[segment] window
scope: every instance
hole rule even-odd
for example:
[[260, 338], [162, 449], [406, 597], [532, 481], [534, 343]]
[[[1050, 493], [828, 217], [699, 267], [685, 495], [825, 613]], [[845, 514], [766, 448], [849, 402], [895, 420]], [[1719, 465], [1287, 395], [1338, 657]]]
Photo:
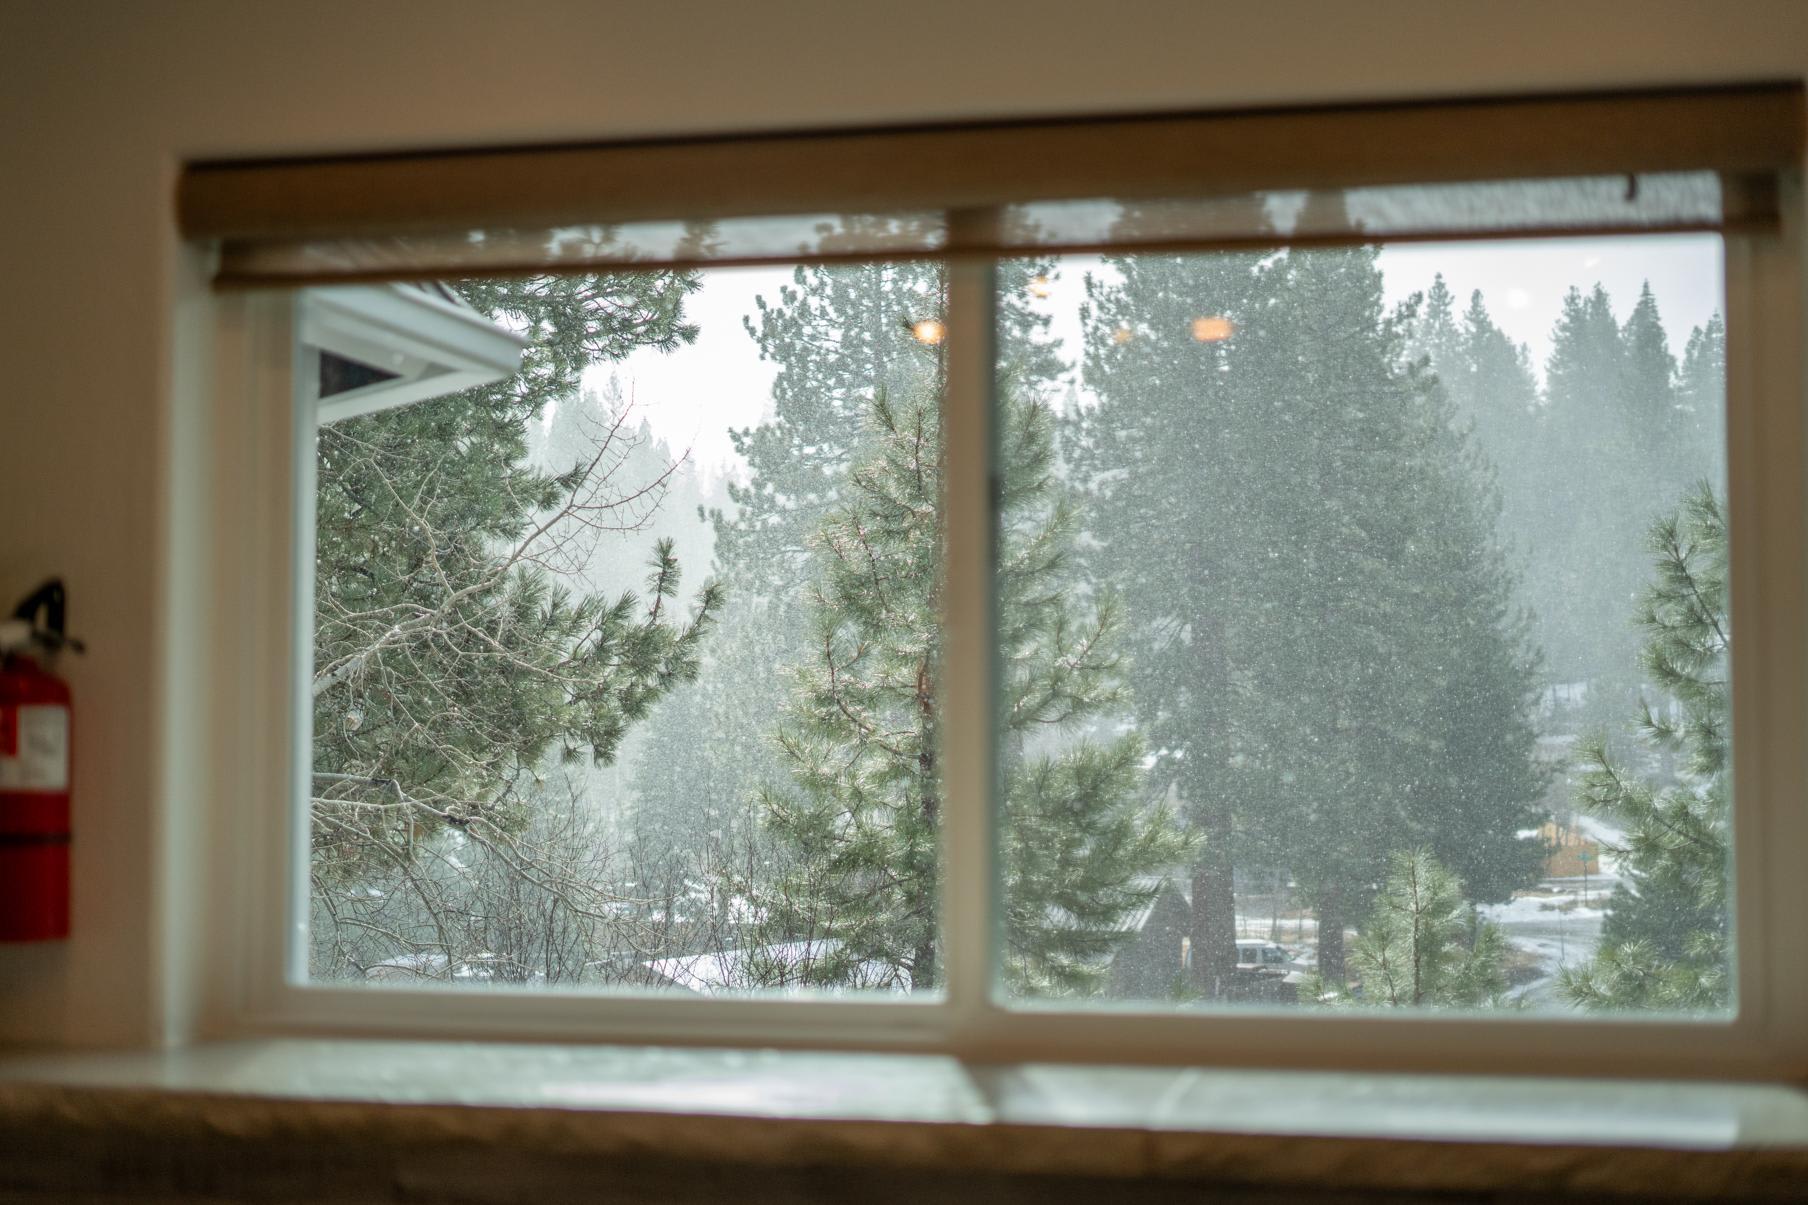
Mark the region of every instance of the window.
[[[1733, 1007], [1724, 500], [1725, 333], [1720, 244], [1711, 235], [1125, 256], [1012, 265], [1037, 303], [1001, 347], [1041, 323], [1065, 333], [1036, 368], [1004, 372], [999, 470], [1006, 484], [998, 607], [1007, 668], [997, 754], [1004, 776], [1008, 975], [1013, 998], [1193, 1009], [1241, 1004], [1302, 1009], [1500, 1010], [1588, 1018], [1629, 1010], [1721, 1015]], [[1048, 453], [1028, 426], [1039, 412], [1059, 435], [1046, 477], [1028, 470]], [[1044, 667], [1035, 640], [1065, 625], [1064, 655]], [[1016, 571], [1017, 553], [1055, 540], [1047, 563]]]
[[[288, 948], [255, 970], [264, 1014], [303, 1023], [906, 1045], [1114, 1057], [1225, 1057], [1280, 1040], [1293, 1058], [1409, 1064], [1627, 1068], [1763, 1055], [1790, 1045], [1787, 886], [1771, 847], [1802, 822], [1778, 721], [1801, 703], [1756, 648], [1794, 647], [1784, 597], [1760, 585], [1795, 570], [1802, 532], [1786, 506], [1793, 442], [1759, 447], [1788, 389], [1789, 208], [1799, 94], [1753, 92], [1033, 126], [554, 152], [507, 161], [549, 187], [531, 202], [497, 155], [385, 161], [192, 169], [190, 229], [223, 238], [223, 282], [304, 287], [244, 303], [272, 320], [404, 302], [461, 333], [434, 344], [405, 318], [299, 325], [297, 499], [296, 823], [287, 830], [284, 898], [247, 923]], [[1450, 132], [1517, 130], [1561, 116], [1561, 163], [1513, 145], [1451, 148]], [[355, 205], [411, 196], [405, 221], [305, 211], [311, 186]], [[1359, 122], [1375, 147], [1426, 137], [1404, 160], [1321, 161]], [[1663, 116], [1673, 140], [1656, 150], [1612, 139]], [[925, 168], [876, 198], [871, 173], [895, 159]], [[1206, 168], [1230, 145], [1263, 149], [1247, 168]], [[447, 282], [426, 291], [369, 283], [398, 276]]]
[[900, 801], [935, 807], [935, 564], [944, 270], [933, 261], [848, 267], [472, 281], [445, 288], [469, 318], [521, 332], [514, 363], [479, 386], [398, 407], [350, 408], [324, 397], [316, 440], [312, 707], [307, 972], [312, 983], [560, 986], [709, 996], [768, 991], [933, 993], [938, 979], [936, 826]]

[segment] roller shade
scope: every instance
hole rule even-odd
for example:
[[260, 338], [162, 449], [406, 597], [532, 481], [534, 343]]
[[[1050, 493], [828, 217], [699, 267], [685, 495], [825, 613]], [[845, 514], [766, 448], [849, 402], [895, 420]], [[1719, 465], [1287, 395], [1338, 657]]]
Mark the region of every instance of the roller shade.
[[184, 235], [220, 244], [220, 282], [245, 285], [440, 277], [474, 274], [1162, 247], [1180, 249], [1306, 243], [1759, 228], [1776, 220], [1776, 175], [1799, 167], [1804, 134], [1802, 87], [1794, 84], [1713, 90], [1047, 121], [270, 162], [193, 164], [182, 172], [177, 206]]

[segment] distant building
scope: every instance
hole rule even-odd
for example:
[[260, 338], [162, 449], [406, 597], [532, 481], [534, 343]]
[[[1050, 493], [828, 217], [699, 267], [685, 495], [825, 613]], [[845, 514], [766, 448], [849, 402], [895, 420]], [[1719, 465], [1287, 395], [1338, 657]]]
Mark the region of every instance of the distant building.
[[1187, 983], [1187, 947], [1191, 926], [1191, 903], [1183, 883], [1176, 877], [1166, 877], [1152, 900], [1143, 908], [1124, 918], [1119, 928], [1126, 936], [1110, 957], [1105, 995], [1120, 999], [1163, 999], [1171, 996]]
[[1547, 851], [1543, 872], [1545, 878], [1570, 878], [1601, 873], [1601, 848], [1598, 842], [1590, 838], [1579, 828], [1552, 820], [1540, 826], [1537, 832]]

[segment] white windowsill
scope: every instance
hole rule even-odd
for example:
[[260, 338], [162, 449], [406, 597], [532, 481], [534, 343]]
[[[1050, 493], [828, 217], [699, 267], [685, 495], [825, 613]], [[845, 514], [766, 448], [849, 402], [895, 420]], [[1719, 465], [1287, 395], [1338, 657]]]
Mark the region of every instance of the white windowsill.
[[76, 1131], [165, 1150], [185, 1144], [375, 1144], [386, 1152], [447, 1144], [527, 1158], [533, 1155], [794, 1168], [1151, 1179], [1333, 1190], [1790, 1195], [1808, 1181], [1808, 1092], [1782, 1086], [1069, 1066], [1052, 1064], [972, 1065], [940, 1056], [297, 1039], [212, 1044], [167, 1053], [15, 1053], [0, 1055], [0, 1135]]

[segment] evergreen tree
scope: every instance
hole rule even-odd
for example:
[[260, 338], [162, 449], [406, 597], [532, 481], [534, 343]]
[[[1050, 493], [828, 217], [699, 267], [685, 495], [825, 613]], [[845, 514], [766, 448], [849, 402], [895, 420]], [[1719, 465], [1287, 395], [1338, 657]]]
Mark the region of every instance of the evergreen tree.
[[[758, 426], [733, 433], [736, 450], [746, 460], [746, 477], [728, 482], [729, 503], [711, 509], [717, 570], [730, 592], [701, 682], [652, 716], [649, 739], [670, 752], [652, 756], [636, 781], [643, 834], [664, 828], [706, 879], [740, 873], [731, 866], [714, 866], [726, 857], [736, 864], [771, 853], [750, 850], [760, 839], [747, 804], [763, 786], [787, 776], [770, 736], [776, 681], [811, 652], [811, 633], [801, 585], [808, 577], [812, 541], [826, 511], [841, 498], [850, 466], [872, 455], [871, 397], [915, 397], [935, 388], [935, 357], [917, 335], [916, 323], [942, 318], [946, 299], [942, 266], [932, 263], [904, 262], [800, 267], [775, 297], [762, 297], [745, 323], [763, 358], [777, 365], [770, 417]], [[1000, 268], [1012, 288], [1001, 297], [1001, 354], [1026, 372], [1052, 376], [1057, 370], [1043, 338], [1047, 321], [1030, 311], [1022, 286], [1047, 266], [1018, 260]], [[828, 244], [867, 233], [850, 227], [825, 234]], [[861, 224], [891, 219], [855, 218]]]
[[[1671, 354], [1656, 300], [1648, 281], [1642, 285], [1640, 295], [1621, 330], [1623, 361], [1618, 405], [1645, 473], [1646, 495], [1662, 493], [1669, 482], [1678, 481], [1677, 464], [1686, 461], [1688, 449], [1675, 395], [1676, 361]], [[1663, 504], [1638, 508], [1640, 513], [1654, 513]]]
[[[739, 597], [783, 597], [793, 591], [814, 531], [847, 471], [868, 452], [868, 406], [872, 397], [910, 398], [934, 386], [934, 357], [925, 355], [915, 324], [945, 316], [945, 268], [937, 262], [908, 262], [798, 267], [775, 300], [758, 299], [758, 314], [745, 320], [748, 333], [759, 345], [761, 357], [778, 365], [770, 420], [734, 434], [734, 446], [749, 466], [746, 484], [729, 487], [733, 507], [716, 516], [719, 561]], [[1050, 379], [1060, 370], [1045, 341], [1046, 320], [1029, 309], [1023, 284], [1049, 268], [1031, 261], [1011, 261], [1001, 266], [999, 359], [1026, 380]], [[844, 219], [867, 224], [888, 219]]]
[[1641, 663], [1661, 694], [1657, 703], [1641, 700], [1639, 727], [1647, 743], [1684, 759], [1678, 780], [1667, 786], [1629, 771], [1598, 737], [1585, 747], [1581, 804], [1625, 827], [1620, 857], [1621, 886], [1610, 901], [1598, 957], [1581, 971], [1564, 971], [1561, 987], [1571, 1000], [1591, 1009], [1661, 1008], [1707, 1010], [1726, 1007], [1730, 989], [1728, 885], [1730, 824], [1727, 666], [1730, 652], [1725, 522], [1720, 503], [1705, 484], [1685, 500], [1680, 511], [1653, 526], [1647, 545], [1656, 558], [1656, 571], [1636, 616], [1646, 638]]
[[1726, 371], [1725, 328], [1721, 315], [1715, 312], [1704, 326], [1693, 329], [1686, 344], [1678, 378], [1676, 395], [1680, 422], [1686, 432], [1686, 443], [1694, 452], [1695, 459], [1682, 479], [1711, 477], [1725, 462], [1724, 440], [1725, 436], [1724, 412]]
[[1470, 375], [1468, 337], [1476, 334], [1472, 315], [1482, 299], [1478, 290], [1472, 297], [1472, 309], [1461, 316], [1464, 325], [1460, 326], [1454, 297], [1441, 273], [1436, 273], [1432, 284], [1423, 297], [1410, 330], [1408, 345], [1410, 355], [1427, 359], [1443, 381], [1459, 409], [1463, 409], [1468, 393], [1465, 383]]
[[1497, 510], [1485, 467], [1453, 420], [1447, 397], [1434, 378], [1403, 363], [1404, 319], [1384, 315], [1374, 249], [1294, 252], [1273, 266], [1277, 299], [1249, 335], [1256, 376], [1249, 384], [1271, 414], [1286, 415], [1283, 445], [1293, 473], [1268, 486], [1260, 502], [1273, 555], [1260, 558], [1255, 597], [1272, 608], [1251, 647], [1252, 677], [1271, 686], [1259, 706], [1269, 825], [1293, 843], [1293, 871], [1316, 905], [1321, 973], [1333, 984], [1341, 978], [1343, 921], [1358, 914], [1402, 841], [1426, 845], [1483, 899], [1502, 899], [1537, 876], [1538, 850], [1519, 833], [1534, 826], [1543, 785], [1530, 718], [1536, 663], [1495, 533]]
[[[703, 880], [745, 878], [745, 862], [766, 858], [753, 801], [764, 784], [784, 779], [786, 769], [771, 738], [772, 717], [787, 669], [808, 654], [810, 633], [802, 596], [814, 530], [837, 499], [850, 466], [868, 451], [865, 410], [876, 391], [906, 397], [931, 387], [934, 361], [911, 331], [914, 323], [943, 314], [941, 271], [935, 264], [912, 262], [798, 267], [774, 298], [760, 297], [744, 322], [763, 359], [776, 363], [771, 416], [759, 425], [730, 433], [747, 473], [727, 482], [728, 502], [709, 509], [716, 569], [730, 593], [704, 675], [651, 717], [649, 749], [636, 776], [638, 838], [670, 865], [686, 864]], [[862, 225], [889, 219], [853, 218]]]
[[[531, 340], [520, 372], [507, 380], [438, 400], [327, 425], [319, 435], [314, 697], [314, 869], [317, 891], [342, 888], [377, 867], [407, 868], [422, 842], [450, 830], [499, 848], [530, 825], [547, 754], [607, 763], [654, 700], [697, 672], [698, 649], [721, 598], [708, 586], [688, 615], [675, 606], [680, 567], [668, 544], [653, 546], [646, 595], [609, 598], [554, 585], [553, 576], [569, 567], [590, 524], [620, 521], [629, 487], [616, 478], [607, 441], [566, 471], [551, 474], [527, 462], [527, 430], [549, 402], [574, 396], [586, 365], [645, 346], [673, 349], [695, 336], [682, 319], [682, 300], [695, 281], [685, 274], [485, 280], [460, 287], [477, 309], [527, 332]], [[336, 951], [355, 935], [356, 916], [344, 915], [346, 927], [316, 926], [317, 971], [345, 969]]]
[[1636, 531], [1627, 529], [1626, 483], [1634, 476], [1629, 427], [1618, 414], [1624, 368], [1619, 331], [1607, 294], [1598, 284], [1588, 295], [1573, 287], [1566, 295], [1552, 337], [1552, 350], [1546, 366], [1547, 417], [1534, 492], [1542, 502], [1532, 528], [1541, 543], [1533, 556], [1534, 574], [1561, 605], [1546, 626], [1546, 655], [1556, 682], [1590, 682], [1597, 713], [1629, 687], [1624, 670], [1634, 664], [1636, 649], [1622, 619], [1635, 593], [1639, 572], [1635, 560], [1612, 552], [1636, 543]]
[[[530, 459], [548, 472], [565, 472], [605, 451], [595, 475], [621, 483], [610, 508], [589, 518], [582, 537], [571, 541], [558, 567], [561, 577], [575, 589], [610, 599], [643, 586], [642, 550], [667, 541], [680, 564], [709, 564], [714, 532], [700, 510], [707, 497], [687, 450], [675, 450], [662, 441], [619, 378], [612, 376], [601, 391], [559, 401], [549, 422], [530, 425]], [[701, 801], [690, 794], [662, 797], [651, 805], [638, 797], [637, 787], [653, 773], [682, 775], [690, 768], [687, 758], [655, 769], [648, 763], [648, 744], [660, 734], [675, 706], [671, 695], [696, 693], [703, 687], [692, 681], [658, 701], [625, 736], [615, 758], [606, 766], [587, 761], [548, 765], [542, 770], [556, 796], [572, 793], [590, 801], [599, 814], [600, 828], [619, 842], [631, 829], [638, 842], [633, 854], [639, 863], [667, 866], [669, 854], [699, 828], [691, 805]], [[683, 583], [674, 601], [686, 607], [695, 605], [695, 588]], [[705, 674], [711, 656], [706, 646], [699, 659], [699, 680]], [[683, 734], [694, 745], [695, 729]], [[706, 645], [720, 647], [720, 634]], [[727, 608], [716, 608], [717, 624]]]
[[1475, 1007], [1496, 1002], [1507, 987], [1504, 966], [1507, 949], [1505, 938], [1496, 926], [1479, 920], [1465, 897], [1463, 882], [1424, 848], [1397, 853], [1389, 859], [1387, 877], [1350, 953], [1362, 986], [1360, 1003], [1381, 1007]]
[[1071, 416], [1065, 447], [1071, 475], [1087, 501], [1088, 571], [1123, 601], [1137, 726], [1154, 754], [1149, 776], [1152, 794], [1175, 798], [1198, 841], [1190, 882], [1192, 987], [1209, 995], [1228, 988], [1237, 970], [1234, 867], [1246, 855], [1276, 864], [1286, 858], [1280, 850], [1251, 848], [1263, 835], [1249, 820], [1260, 810], [1245, 736], [1234, 648], [1260, 612], [1245, 578], [1259, 540], [1248, 509], [1265, 464], [1261, 423], [1230, 374], [1240, 360], [1238, 338], [1202, 343], [1190, 335], [1193, 319], [1212, 314], [1244, 328], [1261, 313], [1259, 254], [1176, 256], [1150, 254], [1109, 260], [1117, 280], [1089, 278], [1082, 318], [1085, 334], [1084, 379], [1098, 402]]
[[[1502, 484], [1522, 481], [1536, 441], [1532, 431], [1539, 417], [1539, 396], [1528, 350], [1510, 339], [1493, 321], [1480, 290], [1475, 290], [1462, 317], [1462, 332], [1454, 372], [1447, 372], [1435, 353], [1431, 362], [1445, 386], [1458, 415], [1473, 424], [1473, 439], [1478, 450], [1497, 468]], [[1531, 507], [1516, 488], [1511, 497], [1503, 497], [1504, 531], [1519, 532], [1521, 516], [1529, 516]]]
[[[806, 978], [819, 984], [898, 984], [925, 991], [940, 982], [937, 923], [937, 844], [943, 804], [935, 699], [941, 669], [937, 582], [942, 541], [939, 401], [931, 391], [898, 408], [882, 395], [871, 406], [873, 454], [846, 479], [844, 496], [819, 527], [810, 605], [812, 655], [796, 672], [793, 698], [778, 738], [793, 784], [763, 794], [767, 829], [788, 855], [784, 871], [763, 898], [775, 936], [824, 942]], [[1053, 478], [1052, 419], [1041, 403], [1009, 389], [1001, 410], [1001, 546], [998, 605], [1003, 666], [999, 727], [1004, 737], [1006, 976], [1020, 991], [1082, 991], [1096, 984], [1125, 917], [1152, 901], [1162, 872], [1185, 852], [1164, 815], [1144, 810], [1138, 790], [1140, 743], [1132, 737], [1046, 749], [1047, 737], [1120, 702], [1120, 664], [1111, 649], [1117, 621], [1108, 603], [1084, 619], [1072, 601], [1066, 563], [1074, 522]]]
[[669, 538], [685, 564], [709, 564], [714, 534], [699, 509], [707, 500], [704, 483], [685, 448], [673, 448], [656, 434], [647, 416], [621, 381], [612, 376], [600, 392], [591, 390], [560, 400], [549, 423], [530, 426], [530, 464], [554, 475], [569, 472], [603, 454], [592, 475], [619, 483], [611, 508], [595, 516], [590, 539], [574, 544], [565, 574], [587, 590], [612, 596], [641, 586], [640, 557], [619, 556], [623, 549], [649, 547], [660, 538]]
[[[631, 829], [639, 860], [669, 875], [705, 880], [734, 878], [734, 864], [745, 858], [758, 826], [758, 809], [753, 800], [756, 769], [774, 765], [769, 730], [774, 699], [781, 693], [778, 673], [757, 682], [736, 678], [749, 661], [747, 649], [764, 650], [770, 637], [763, 610], [727, 605], [714, 629], [696, 681], [676, 688], [653, 709], [636, 752], [633, 777], [634, 804]], [[754, 707], [752, 714], [736, 709]]]
[[[1407, 363], [1407, 319], [1384, 314], [1374, 249], [1294, 251], [1282, 257], [1139, 257], [1122, 262], [1123, 285], [1097, 289], [1089, 326], [1087, 377], [1101, 401], [1081, 416], [1076, 462], [1095, 497], [1099, 571], [1127, 597], [1139, 646], [1134, 685], [1140, 720], [1203, 835], [1202, 871], [1195, 879], [1194, 971], [1205, 991], [1226, 987], [1234, 945], [1231, 863], [1290, 867], [1319, 914], [1321, 968], [1332, 983], [1343, 978], [1343, 931], [1384, 876], [1388, 854], [1405, 842], [1424, 843], [1487, 898], [1501, 898], [1536, 874], [1537, 848], [1517, 834], [1535, 825], [1542, 783], [1529, 716], [1536, 667], [1495, 532], [1496, 506], [1486, 475], [1436, 379]], [[1228, 314], [1235, 330], [1227, 340], [1192, 341], [1189, 316]]]
[[1475, 446], [1496, 469], [1501, 498], [1501, 525], [1523, 562], [1519, 596], [1532, 613], [1535, 642], [1546, 651], [1547, 676], [1556, 684], [1582, 683], [1593, 689], [1589, 712], [1599, 720], [1611, 716], [1615, 698], [1630, 697], [1635, 638], [1621, 618], [1636, 597], [1643, 570], [1634, 554], [1642, 516], [1665, 508], [1674, 483], [1712, 476], [1723, 461], [1724, 327], [1717, 315], [1691, 335], [1680, 372], [1671, 354], [1655, 296], [1647, 283], [1624, 324], [1615, 324], [1609, 297], [1598, 285], [1587, 293], [1571, 288], [1555, 328], [1546, 396], [1541, 400], [1524, 347], [1512, 343], [1491, 320], [1479, 290], [1459, 321], [1448, 316], [1447, 292], [1436, 279], [1412, 328], [1411, 349], [1428, 358], [1461, 418], [1473, 424]]
[[762, 359], [777, 363], [771, 420], [734, 434], [734, 446], [748, 464], [748, 483], [730, 487], [734, 510], [717, 519], [720, 561], [752, 595], [782, 594], [795, 580], [817, 522], [834, 499], [837, 484], [862, 452], [867, 400], [879, 392], [895, 397], [913, 396], [930, 385], [933, 364], [911, 333], [914, 322], [941, 317], [944, 309], [940, 268], [928, 262], [799, 267], [774, 301], [758, 298], [758, 316], [745, 319], [749, 335], [759, 344]]

